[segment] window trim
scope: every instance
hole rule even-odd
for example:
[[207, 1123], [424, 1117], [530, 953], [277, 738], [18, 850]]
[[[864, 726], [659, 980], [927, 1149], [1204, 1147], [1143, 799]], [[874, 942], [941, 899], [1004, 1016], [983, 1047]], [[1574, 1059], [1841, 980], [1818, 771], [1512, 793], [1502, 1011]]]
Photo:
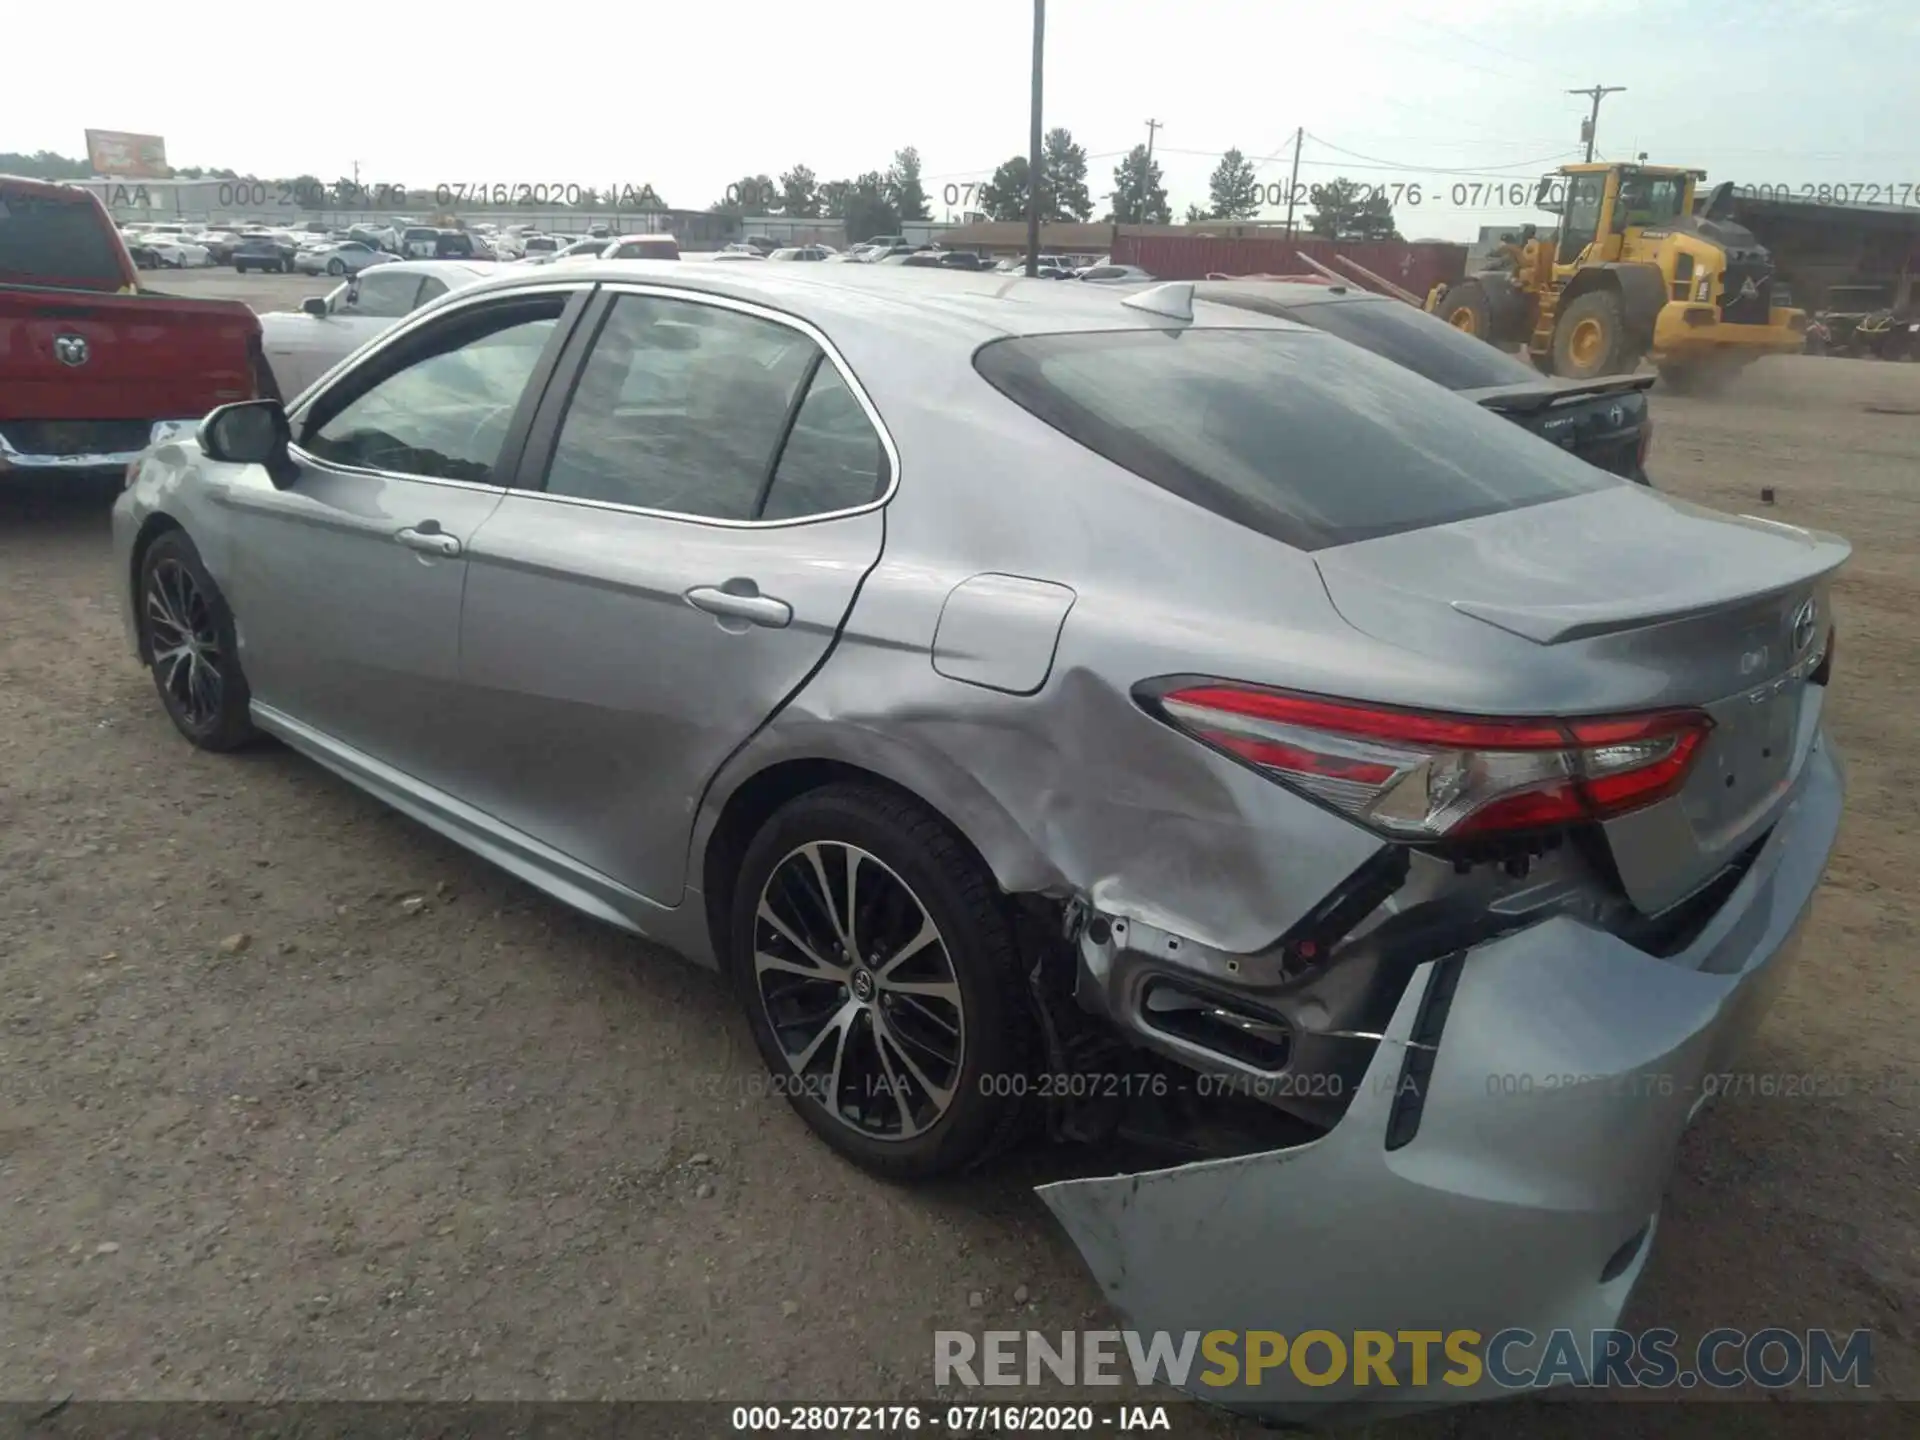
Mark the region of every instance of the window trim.
[[[502, 447], [503, 471], [516, 472], [526, 455], [526, 439], [586, 305], [578, 300], [595, 289], [593, 281], [555, 281], [468, 296], [428, 312], [418, 308], [396, 321], [364, 354], [356, 351], [312, 383], [288, 416], [290, 432], [297, 434], [317, 402], [346, 378], [350, 368], [356, 372], [424, 330], [443, 324], [456, 325], [469, 311], [510, 304], [540, 295], [568, 295], [561, 314], [559, 339], [537, 363], [519, 402]], [[298, 464], [336, 473], [499, 493], [514, 488], [508, 478], [479, 482], [350, 465], [315, 456], [290, 439], [287, 451]], [[530, 407], [528, 395], [538, 393]]]
[[[587, 337], [575, 356], [564, 360], [549, 383], [547, 396], [529, 431], [527, 446], [521, 457], [521, 468], [537, 470], [538, 484], [510, 484], [511, 492], [559, 504], [731, 530], [782, 529], [857, 516], [884, 508], [899, 491], [901, 466], [898, 447], [866, 390], [836, 346], [813, 323], [774, 307], [692, 287], [672, 284], [616, 281], [601, 284], [596, 301], [603, 309], [576, 328], [576, 334]], [[833, 364], [879, 438], [888, 467], [888, 483], [878, 496], [858, 506], [783, 519], [726, 519], [553, 493], [546, 488], [551, 462], [559, 442], [563, 419], [612, 305], [624, 294], [715, 306], [781, 325], [807, 336]], [[819, 369], [816, 361], [791, 410], [772, 464], [776, 473], [799, 406]]]

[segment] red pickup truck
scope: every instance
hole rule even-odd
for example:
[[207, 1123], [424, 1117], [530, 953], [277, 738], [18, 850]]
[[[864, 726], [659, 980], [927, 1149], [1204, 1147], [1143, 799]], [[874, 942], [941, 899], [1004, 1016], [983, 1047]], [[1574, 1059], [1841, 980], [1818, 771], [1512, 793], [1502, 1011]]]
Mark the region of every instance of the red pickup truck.
[[125, 244], [98, 198], [79, 187], [0, 175], [0, 485], [13, 473], [121, 471], [154, 441], [191, 425], [221, 403], [274, 394], [256, 315], [243, 303], [170, 297], [143, 290]]

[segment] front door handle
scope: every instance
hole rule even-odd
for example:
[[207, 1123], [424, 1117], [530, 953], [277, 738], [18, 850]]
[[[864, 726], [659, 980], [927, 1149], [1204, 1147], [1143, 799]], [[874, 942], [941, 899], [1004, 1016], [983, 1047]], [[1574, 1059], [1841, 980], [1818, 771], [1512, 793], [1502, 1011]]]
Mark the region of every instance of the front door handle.
[[398, 531], [395, 537], [401, 544], [417, 551], [447, 557], [457, 556], [462, 550], [459, 539], [436, 529], [408, 527]]
[[784, 601], [756, 593], [738, 593], [722, 588], [703, 586], [686, 591], [685, 599], [694, 607], [724, 619], [736, 619], [771, 628], [785, 628], [792, 620], [792, 607]]

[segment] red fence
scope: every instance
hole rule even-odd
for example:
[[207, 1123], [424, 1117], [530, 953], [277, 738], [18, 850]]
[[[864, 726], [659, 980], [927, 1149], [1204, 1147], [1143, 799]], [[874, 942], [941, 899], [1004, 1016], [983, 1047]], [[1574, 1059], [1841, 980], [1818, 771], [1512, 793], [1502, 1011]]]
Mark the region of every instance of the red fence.
[[1113, 250], [1114, 263], [1138, 265], [1161, 279], [1202, 279], [1211, 273], [1231, 275], [1272, 274], [1298, 275], [1311, 269], [1298, 259], [1302, 253], [1326, 265], [1334, 254], [1344, 255], [1423, 299], [1435, 283], [1457, 281], [1464, 273], [1467, 249], [1465, 245], [1441, 242], [1339, 242], [1309, 237], [1228, 238], [1209, 236], [1128, 236], [1123, 232]]

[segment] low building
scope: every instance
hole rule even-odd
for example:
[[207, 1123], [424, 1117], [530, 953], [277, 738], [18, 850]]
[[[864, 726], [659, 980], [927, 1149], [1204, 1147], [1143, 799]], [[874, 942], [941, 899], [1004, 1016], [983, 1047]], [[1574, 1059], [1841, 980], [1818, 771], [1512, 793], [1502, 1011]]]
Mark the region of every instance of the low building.
[[1743, 194], [1737, 186], [1730, 200], [1731, 218], [1750, 230], [1771, 252], [1777, 277], [1789, 287], [1794, 305], [1814, 312], [1827, 307], [1827, 293], [1832, 287], [1877, 288], [1890, 306], [1901, 310], [1920, 304], [1914, 282], [1920, 275], [1920, 204], [1844, 204]]

